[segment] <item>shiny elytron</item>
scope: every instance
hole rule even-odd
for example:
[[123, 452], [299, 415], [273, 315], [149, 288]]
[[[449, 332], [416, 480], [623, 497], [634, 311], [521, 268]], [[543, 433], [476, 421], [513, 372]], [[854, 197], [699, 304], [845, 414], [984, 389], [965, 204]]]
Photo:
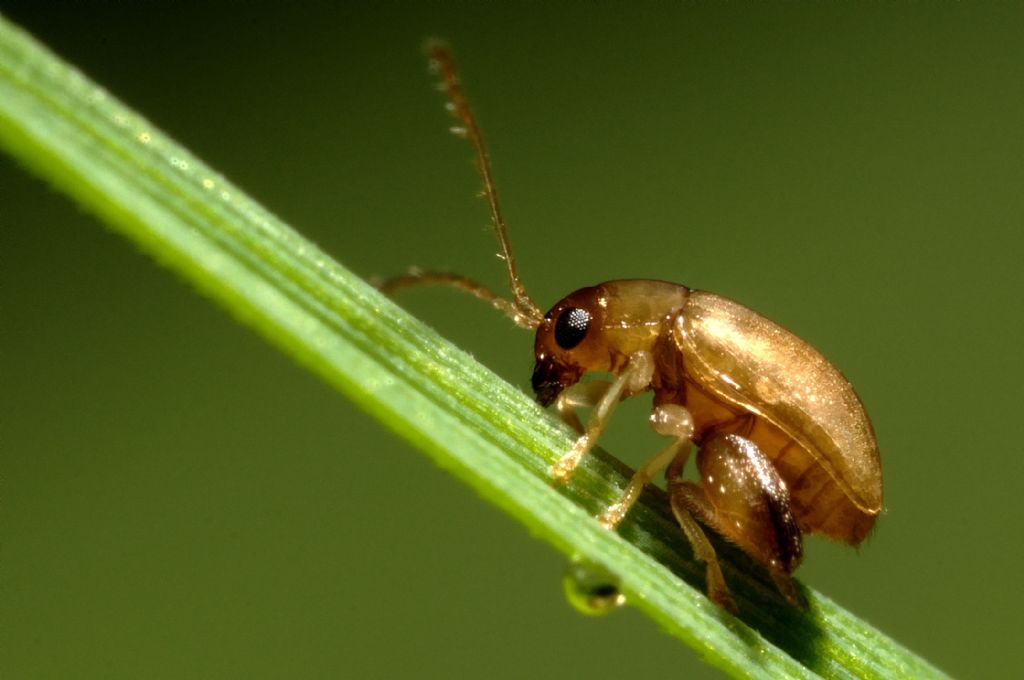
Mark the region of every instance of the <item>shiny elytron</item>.
[[[644, 279], [611, 281], [572, 292], [544, 314], [527, 294], [519, 278], [498, 203], [487, 153], [474, 117], [464, 97], [452, 57], [445, 47], [434, 43], [427, 50], [460, 126], [454, 129], [473, 144], [512, 293], [510, 300], [465, 277], [448, 273], [416, 272], [390, 280], [383, 286], [386, 291], [423, 283], [453, 286], [492, 304], [519, 325], [536, 331], [532, 385], [539, 403], [554, 408], [579, 434], [574, 446], [551, 468], [552, 478], [564, 483], [595, 444], [619, 401], [646, 392], [653, 393], [651, 427], [671, 441], [635, 472], [619, 500], [598, 518], [610, 531], [617, 526], [655, 475], [664, 470], [673, 513], [699, 559], [706, 563], [708, 597], [735, 612], [736, 608], [704, 526], [729, 540], [766, 568], [784, 596], [799, 606], [802, 601], [790, 577], [803, 558], [802, 534], [814, 533], [857, 546], [869, 534], [882, 508], [882, 475], [876, 439], [862, 403], [845, 377], [813, 347], [782, 327], [742, 305], [721, 296], [672, 283]], [[682, 474], [694, 445], [700, 483], [683, 480]], [[610, 375], [610, 379], [580, 380], [592, 372]], [[585, 425], [575, 411], [580, 408], [592, 409]]]

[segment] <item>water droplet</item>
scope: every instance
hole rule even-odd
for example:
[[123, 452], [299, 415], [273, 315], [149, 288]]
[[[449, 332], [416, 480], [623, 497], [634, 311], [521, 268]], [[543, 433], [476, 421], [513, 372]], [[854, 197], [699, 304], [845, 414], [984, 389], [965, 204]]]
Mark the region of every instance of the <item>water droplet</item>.
[[626, 601], [618, 586], [618, 579], [604, 567], [586, 559], [576, 557], [572, 559], [563, 578], [563, 589], [567, 600], [574, 609], [588, 616], [603, 616], [622, 606]]

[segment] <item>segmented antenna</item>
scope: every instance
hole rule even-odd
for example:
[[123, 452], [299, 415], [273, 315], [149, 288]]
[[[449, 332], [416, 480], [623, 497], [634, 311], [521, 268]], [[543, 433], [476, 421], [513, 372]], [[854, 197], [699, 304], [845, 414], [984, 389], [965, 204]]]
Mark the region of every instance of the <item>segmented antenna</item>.
[[502, 215], [492, 174], [488, 153], [474, 115], [464, 96], [456, 65], [449, 49], [443, 42], [431, 41], [426, 47], [432, 69], [440, 76], [441, 82], [450, 102], [450, 111], [462, 122], [462, 128], [456, 129], [459, 134], [469, 140], [475, 150], [477, 167], [483, 181], [485, 195], [491, 209], [492, 223], [502, 251], [501, 255], [506, 262], [510, 286], [516, 311], [530, 321], [530, 327], [537, 327], [544, 315], [527, 293], [519, 277], [516, 263], [510, 244]]
[[493, 178], [488, 154], [474, 115], [464, 96], [456, 65], [449, 49], [443, 42], [432, 41], [425, 45], [431, 68], [439, 76], [441, 86], [449, 100], [447, 108], [459, 121], [461, 125], [451, 129], [458, 135], [470, 141], [476, 153], [476, 165], [483, 181], [483, 193], [490, 207], [493, 227], [501, 249], [500, 255], [506, 264], [513, 301], [507, 301], [480, 284], [458, 275], [429, 272], [414, 272], [387, 282], [382, 288], [389, 290], [420, 284], [442, 284], [457, 287], [487, 301], [510, 317], [518, 325], [528, 328], [537, 328], [543, 319], [543, 313], [527, 293], [519, 277], [515, 258], [512, 252], [501, 211]]

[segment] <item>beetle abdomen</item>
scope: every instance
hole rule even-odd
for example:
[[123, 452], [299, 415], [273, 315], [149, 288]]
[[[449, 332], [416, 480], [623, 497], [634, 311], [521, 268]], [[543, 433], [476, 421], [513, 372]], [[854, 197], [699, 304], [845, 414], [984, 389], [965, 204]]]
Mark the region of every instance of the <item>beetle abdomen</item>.
[[740, 304], [711, 293], [692, 291], [673, 329], [673, 338], [683, 355], [685, 370], [691, 379], [718, 399], [758, 416], [763, 423], [751, 434], [787, 483], [799, 522], [808, 531], [819, 532], [850, 543], [859, 543], [869, 531], [882, 507], [882, 482], [879, 456], [874, 433], [860, 400], [845, 377], [812, 346], [781, 327]]
[[794, 514], [803, 531], [823, 534], [850, 544], [859, 544], [867, 535], [873, 526], [878, 513], [863, 510], [844, 490], [825, 466], [819, 463], [819, 457], [780, 430], [772, 422], [758, 418], [750, 438], [759, 445], [787, 485]]

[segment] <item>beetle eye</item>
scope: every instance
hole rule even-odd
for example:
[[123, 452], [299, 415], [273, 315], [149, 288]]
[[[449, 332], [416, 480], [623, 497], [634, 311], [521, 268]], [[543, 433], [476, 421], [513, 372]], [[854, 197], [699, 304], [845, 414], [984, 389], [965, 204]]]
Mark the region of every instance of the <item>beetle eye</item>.
[[556, 323], [555, 330], [555, 340], [562, 349], [570, 349], [578, 345], [586, 335], [591, 317], [589, 312], [580, 308], [571, 308], [562, 312]]

